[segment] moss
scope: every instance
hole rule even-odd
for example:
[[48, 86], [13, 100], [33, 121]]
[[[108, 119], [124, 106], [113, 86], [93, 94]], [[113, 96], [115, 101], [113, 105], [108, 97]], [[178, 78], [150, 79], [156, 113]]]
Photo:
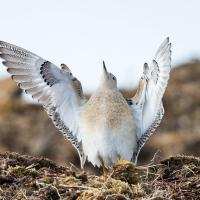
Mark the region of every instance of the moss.
[[78, 179], [72, 176], [68, 176], [70, 177], [67, 177], [63, 179], [62, 178], [62, 182], [61, 180], [62, 184], [69, 185], [73, 185], [71, 186], [77, 185], [81, 185], [82, 184], [81, 180]]
[[42, 182], [46, 184], [52, 184], [54, 182], [54, 178], [46, 176], [45, 176], [40, 179], [38, 180], [41, 182]]
[[88, 180], [88, 185], [94, 187], [94, 188], [98, 188], [103, 187], [101, 186], [105, 183], [105, 179], [101, 177], [94, 177], [96, 178], [92, 178]]
[[[59, 199], [61, 198], [67, 200], [75, 199], [80, 200], [103, 200], [146, 199], [198, 199], [199, 195], [199, 177], [200, 171], [199, 158], [184, 156], [174, 156], [169, 158], [154, 166], [137, 166], [127, 161], [120, 161], [111, 171], [108, 177], [91, 175], [89, 176], [85, 173], [78, 174], [67, 167], [60, 167], [44, 159], [39, 159], [28, 156], [23, 156], [16, 154], [10, 154], [12, 155], [6, 154], [0, 154], [0, 160], [7, 164], [0, 165], [1, 174], [0, 179], [1, 188], [0, 195], [3, 199], [24, 199], [26, 194], [27, 199]], [[30, 167], [36, 167], [37, 164], [37, 169]]]
[[136, 167], [132, 162], [123, 160], [120, 160], [118, 164], [113, 167], [113, 173], [112, 171], [111, 177], [116, 179], [119, 180], [127, 182], [130, 184], [136, 184], [140, 181], [140, 177], [138, 171]]
[[144, 195], [146, 194], [144, 190], [143, 185], [138, 183], [137, 185], [132, 185], [132, 194], [133, 198], [146, 196]]
[[130, 189], [129, 184], [120, 180], [116, 180], [116, 179], [111, 178], [109, 179], [105, 182], [103, 187], [106, 192], [113, 194], [113, 193], [120, 194], [125, 194], [130, 192], [131, 188]]
[[129, 185], [129, 184], [124, 182], [120, 180], [116, 180], [112, 178], [108, 178], [107, 180], [104, 180], [104, 182], [98, 182], [99, 186], [98, 188], [89, 189], [81, 193], [79, 197], [78, 196], [78, 200], [95, 199], [103, 200], [104, 199], [125, 199], [125, 197], [129, 197], [132, 196], [132, 189]]
[[194, 165], [190, 166], [190, 168], [194, 173], [199, 174], [200, 174], [200, 166], [197, 166]]
[[14, 167], [16, 168], [12, 168], [10, 171], [10, 173], [15, 175], [18, 176], [30, 176], [34, 177], [38, 176], [38, 172], [34, 169], [27, 169], [24, 167]]

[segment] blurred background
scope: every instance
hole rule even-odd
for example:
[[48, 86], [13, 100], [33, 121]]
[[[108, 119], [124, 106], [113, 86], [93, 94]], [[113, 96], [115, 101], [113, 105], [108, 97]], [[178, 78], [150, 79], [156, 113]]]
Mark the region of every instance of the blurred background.
[[[170, 0], [166, 1], [153, 0], [149, 1], [119, 0], [102, 1], [92, 0], [75, 0], [71, 1], [67, 0], [54, 1], [50, 0], [40, 0], [28, 1], [23, 0], [13, 1], [9, 0], [5, 1], [0, 0], [1, 4], [1, 15], [0, 20], [1, 24], [0, 39], [17, 45], [27, 49], [57, 64], [66, 63], [71, 69], [73, 73], [82, 83], [84, 92], [89, 96], [96, 89], [102, 70], [102, 60], [106, 61], [108, 70], [118, 77], [118, 84], [125, 97], [133, 96], [143, 69], [143, 62], [151, 62], [160, 43], [169, 35], [172, 45], [172, 71], [168, 87], [164, 97], [165, 115], [160, 126], [142, 150], [139, 159], [139, 163], [149, 163], [157, 151], [162, 158], [175, 153], [200, 156], [200, 29], [199, 24], [200, 14], [199, 9], [200, 5], [199, 1]], [[76, 152], [71, 146], [54, 127], [51, 121], [43, 110], [41, 106], [27, 97], [23, 93], [9, 77], [4, 67], [0, 63], [0, 152], [13, 151], [38, 156], [45, 156], [61, 164], [72, 163], [76, 165], [79, 161]]]

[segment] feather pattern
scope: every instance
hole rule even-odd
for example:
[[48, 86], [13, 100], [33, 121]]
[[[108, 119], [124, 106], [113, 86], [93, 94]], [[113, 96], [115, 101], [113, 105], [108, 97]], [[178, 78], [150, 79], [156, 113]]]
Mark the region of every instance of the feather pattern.
[[137, 150], [134, 154], [132, 158], [133, 161], [137, 162], [137, 158], [139, 153], [141, 149], [148, 139], [159, 125], [161, 121], [164, 114], [164, 110], [162, 102], [162, 99], [168, 83], [169, 75], [171, 68], [171, 43], [169, 43], [169, 38], [167, 38], [160, 46], [156, 53], [151, 65], [149, 67], [147, 63], [144, 64], [144, 70], [143, 75], [140, 81], [138, 90], [137, 90], [136, 94], [132, 99], [131, 108], [136, 121], [137, 143]]
[[[12, 79], [16, 81], [19, 87], [23, 89], [35, 99], [39, 101], [43, 106], [53, 121], [55, 125], [63, 134], [65, 138], [69, 140], [72, 144], [78, 151], [81, 161], [81, 166], [83, 166], [85, 161], [85, 157], [82, 148], [81, 138], [79, 133], [78, 124], [79, 113], [81, 109], [85, 102], [81, 85], [81, 83], [74, 77], [69, 69], [63, 68], [61, 69], [56, 66], [50, 62], [24, 49], [8, 43], [0, 41], [0, 57], [4, 60], [3, 63], [7, 68], [7, 71], [12, 75]], [[76, 82], [72, 81], [76, 79]]]

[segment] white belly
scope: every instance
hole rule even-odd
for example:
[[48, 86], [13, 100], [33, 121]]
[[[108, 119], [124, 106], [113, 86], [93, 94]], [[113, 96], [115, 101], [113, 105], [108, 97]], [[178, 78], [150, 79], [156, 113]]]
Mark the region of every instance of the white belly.
[[82, 134], [82, 138], [83, 150], [88, 160], [89, 161], [95, 166], [101, 166], [101, 159], [102, 159], [106, 167], [112, 166], [113, 164], [117, 163], [119, 159], [130, 160], [131, 160], [134, 150], [135, 152], [136, 146], [136, 137], [135, 132], [130, 125], [128, 127], [126, 126], [116, 131], [103, 129], [104, 128], [91, 132], [88, 128], [86, 133], [84, 129], [84, 128], [80, 131], [84, 134]]

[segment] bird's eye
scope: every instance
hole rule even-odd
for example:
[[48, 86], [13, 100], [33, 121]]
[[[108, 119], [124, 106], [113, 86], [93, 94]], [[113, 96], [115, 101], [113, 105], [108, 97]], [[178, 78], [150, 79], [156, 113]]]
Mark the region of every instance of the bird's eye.
[[72, 73], [70, 71], [70, 76], [72, 76]]
[[116, 80], [116, 78], [114, 77], [111, 79]]

